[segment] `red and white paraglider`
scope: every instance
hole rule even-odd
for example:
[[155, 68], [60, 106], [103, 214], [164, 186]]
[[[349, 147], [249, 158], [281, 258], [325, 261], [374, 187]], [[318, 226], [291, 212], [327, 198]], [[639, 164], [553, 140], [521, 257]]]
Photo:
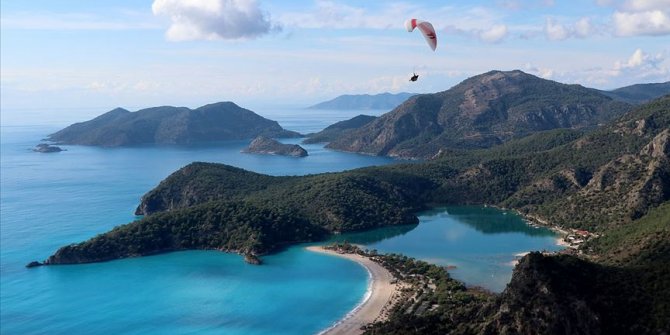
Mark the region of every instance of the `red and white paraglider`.
[[426, 21], [422, 21], [417, 19], [409, 19], [405, 21], [405, 26], [408, 32], [412, 32], [416, 27], [420, 30], [426, 41], [433, 51], [435, 51], [437, 44], [437, 40], [435, 30], [431, 23]]
[[[408, 32], [413, 32], [415, 28], [419, 29], [431, 49], [435, 51], [437, 44], [437, 38], [435, 30], [432, 24], [429, 22], [416, 19], [412, 18], [405, 21], [405, 27]], [[415, 81], [418, 79], [418, 75], [415, 72], [409, 81]]]

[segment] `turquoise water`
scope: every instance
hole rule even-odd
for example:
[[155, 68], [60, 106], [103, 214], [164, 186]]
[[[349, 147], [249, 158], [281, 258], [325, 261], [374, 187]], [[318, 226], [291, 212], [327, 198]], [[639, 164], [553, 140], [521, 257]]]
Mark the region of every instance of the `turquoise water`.
[[[41, 154], [30, 151], [41, 138], [67, 125], [3, 125], [0, 129], [0, 334], [305, 334], [316, 333], [333, 324], [358, 304], [364, 295], [368, 280], [366, 271], [356, 264], [339, 258], [307, 252], [298, 246], [264, 258], [265, 266], [252, 266], [243, 262], [240, 256], [211, 251], [190, 251], [94, 264], [26, 269], [24, 265], [33, 260], [43, 260], [62, 245], [82, 241], [135, 218], [132, 214], [142, 195], [175, 170], [194, 161], [220, 162], [271, 175], [300, 175], [393, 163], [392, 159], [328, 151], [320, 145], [304, 145], [311, 156], [304, 158], [240, 154], [247, 141], [191, 146], [153, 146], [109, 149], [77, 146], [61, 146], [68, 151], [52, 154]], [[499, 211], [470, 220], [472, 209], [459, 214], [448, 208], [449, 214], [424, 214], [418, 226], [389, 228], [356, 235], [378, 250], [401, 252], [431, 261], [459, 266], [453, 275], [474, 284], [495, 287], [509, 278], [512, 266], [499, 264], [511, 259], [510, 253], [548, 244], [551, 237], [532, 230], [518, 235], [525, 225], [515, 226], [505, 233], [480, 234], [498, 236], [500, 246], [470, 239], [470, 234], [502, 227]], [[266, 116], [279, 121], [284, 127], [304, 133], [317, 131], [334, 122], [352, 117], [359, 113], [294, 110], [282, 110]], [[452, 235], [452, 245], [437, 236], [439, 232]], [[492, 266], [501, 276], [492, 279], [487, 271]], [[298, 138], [283, 142], [298, 143]], [[501, 246], [508, 242], [515, 247]]]
[[[23, 267], [30, 261], [44, 259], [62, 245], [81, 241], [136, 218], [133, 214], [141, 196], [172, 172], [193, 161], [221, 162], [272, 175], [299, 175], [392, 163], [392, 159], [327, 151], [320, 145], [305, 145], [311, 156], [299, 159], [286, 157], [240, 154], [247, 141], [185, 147], [175, 146], [106, 149], [76, 146], [61, 146], [68, 151], [51, 154], [34, 153], [30, 150], [46, 135], [60, 129], [62, 125], [5, 126], [1, 127], [0, 170], [0, 333], [5, 334], [302, 334], [317, 333], [340, 319], [358, 304], [367, 289], [368, 273], [357, 264], [342, 259], [304, 251], [299, 245], [276, 255], [264, 257], [265, 266], [246, 265], [240, 256], [212, 251], [190, 251], [86, 265], [45, 267], [30, 269]], [[354, 116], [334, 113], [299, 121], [297, 116], [305, 111], [286, 112], [284, 126], [302, 132], [316, 131], [331, 123]]]
[[526, 224], [522, 218], [511, 212], [477, 206], [479, 207], [445, 207], [419, 214], [420, 224], [410, 226], [382, 228], [370, 232], [340, 235], [335, 240], [344, 240], [365, 245], [369, 249], [376, 249], [381, 252], [390, 253], [400, 253], [440, 265], [457, 267], [449, 271], [453, 277], [473, 286], [480, 286], [495, 292], [502, 291], [511, 278], [514, 261], [523, 253], [535, 250], [555, 251], [561, 249], [556, 244], [557, 234], [545, 228], [534, 228]]

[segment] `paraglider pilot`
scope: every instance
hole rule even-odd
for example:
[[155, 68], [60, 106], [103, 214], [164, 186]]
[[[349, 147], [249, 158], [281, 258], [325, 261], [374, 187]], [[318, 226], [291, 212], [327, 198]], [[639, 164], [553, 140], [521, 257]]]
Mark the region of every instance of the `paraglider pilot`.
[[414, 82], [417, 81], [417, 80], [419, 76], [419, 74], [418, 76], [415, 72], [412, 77], [411, 76], [410, 81]]

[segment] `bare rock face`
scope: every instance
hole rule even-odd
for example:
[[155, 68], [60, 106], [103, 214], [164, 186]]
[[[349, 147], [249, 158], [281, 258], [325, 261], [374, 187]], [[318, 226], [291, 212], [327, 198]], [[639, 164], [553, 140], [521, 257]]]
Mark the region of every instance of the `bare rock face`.
[[646, 154], [654, 158], [670, 157], [670, 130], [666, 129], [654, 138], [648, 145], [644, 147], [641, 153], [642, 155]]
[[308, 156], [307, 151], [299, 145], [291, 144], [283, 144], [273, 139], [262, 136], [259, 136], [252, 141], [249, 146], [241, 152], [248, 153], [267, 154], [276, 155], [280, 155], [296, 157], [304, 157]]

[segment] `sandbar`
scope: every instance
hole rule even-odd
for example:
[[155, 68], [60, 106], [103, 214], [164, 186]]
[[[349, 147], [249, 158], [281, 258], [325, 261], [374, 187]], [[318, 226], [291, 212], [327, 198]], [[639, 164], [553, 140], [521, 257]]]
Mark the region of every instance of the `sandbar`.
[[336, 335], [363, 334], [361, 327], [373, 322], [385, 320], [393, 298], [399, 296], [398, 287], [392, 275], [386, 268], [364, 256], [353, 254], [342, 254], [332, 250], [328, 250], [318, 246], [312, 246], [305, 248], [310, 251], [318, 252], [345, 258], [356, 262], [365, 267], [368, 271], [371, 277], [371, 283], [368, 289], [367, 299], [360, 304], [352, 312], [348, 313], [345, 319], [341, 320], [332, 327], [322, 332], [321, 334], [328, 335]]

